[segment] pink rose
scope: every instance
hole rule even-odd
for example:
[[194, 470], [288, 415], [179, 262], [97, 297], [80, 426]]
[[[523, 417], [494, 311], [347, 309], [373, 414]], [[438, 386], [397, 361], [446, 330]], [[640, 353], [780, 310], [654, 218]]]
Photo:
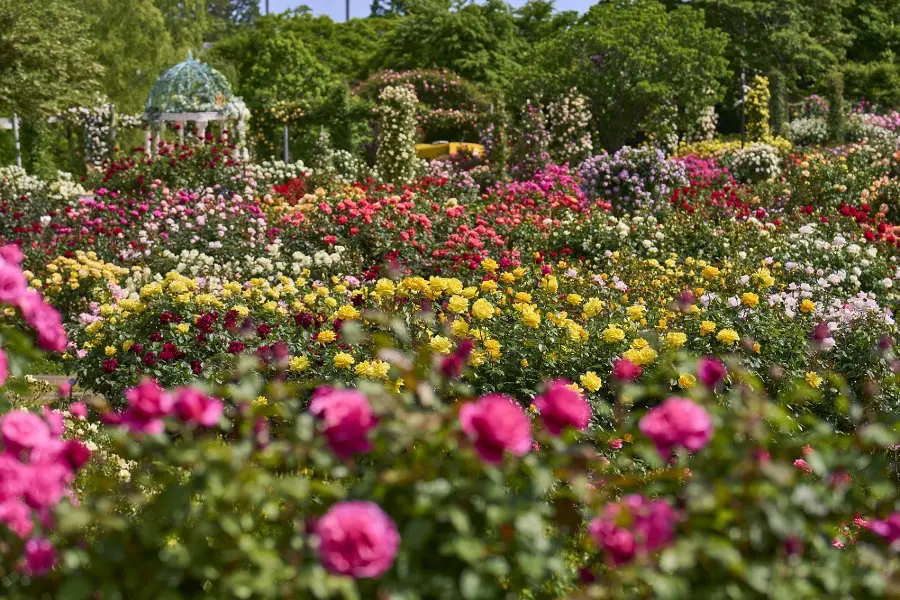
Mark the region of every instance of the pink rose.
[[324, 426], [324, 434], [332, 451], [340, 458], [347, 458], [356, 454], [368, 452], [371, 447], [367, 433], [376, 426], [377, 420], [373, 414], [367, 396], [355, 390], [320, 387], [314, 393], [309, 406], [310, 413], [319, 418]]
[[61, 317], [56, 309], [45, 303], [39, 293], [32, 291], [27, 291], [17, 299], [20, 310], [27, 323], [36, 330], [40, 347], [46, 351], [61, 352], [65, 350], [68, 340], [63, 326]]
[[377, 504], [365, 501], [349, 501], [336, 503], [316, 524], [315, 531], [320, 540], [319, 553], [323, 566], [330, 572], [342, 575], [348, 575], [357, 579], [378, 577], [388, 570], [392, 565], [400, 544], [400, 537], [393, 521]]
[[0, 259], [16, 266], [21, 266], [24, 256], [19, 246], [12, 244], [6, 244], [0, 248]]
[[671, 397], [644, 415], [639, 424], [641, 432], [653, 440], [661, 456], [666, 459], [676, 447], [683, 447], [690, 451], [700, 450], [709, 442], [713, 431], [712, 421], [706, 409], [686, 398]]
[[612, 374], [614, 378], [620, 381], [633, 381], [639, 378], [642, 373], [642, 367], [633, 363], [626, 359], [616, 359], [613, 364]]
[[0, 388], [6, 383], [8, 376], [8, 358], [5, 352], [0, 348]]
[[509, 452], [517, 456], [524, 456], [531, 448], [532, 438], [530, 421], [524, 411], [511, 397], [501, 394], [491, 394], [480, 397], [477, 401], [465, 404], [461, 409], [459, 415], [462, 429], [474, 443], [475, 448], [482, 460], [489, 463], [497, 464], [502, 463], [504, 452]]
[[50, 541], [42, 538], [34, 538], [27, 541], [25, 545], [25, 555], [27, 570], [32, 575], [41, 575], [51, 570], [56, 560], [56, 553]]
[[14, 306], [27, 291], [27, 282], [20, 268], [17, 266], [5, 260], [0, 260], [0, 302]]
[[7, 451], [16, 453], [24, 449], [31, 449], [47, 443], [50, 439], [50, 430], [45, 421], [35, 414], [21, 410], [14, 410], [0, 418], [0, 433]]
[[589, 405], [582, 394], [568, 387], [570, 382], [563, 380], [555, 380], [547, 384], [544, 394], [535, 398], [534, 403], [540, 411], [541, 417], [551, 434], [558, 435], [567, 427], [583, 430], [587, 429], [591, 416], [591, 410]]
[[900, 513], [895, 512], [890, 515], [884, 520], [872, 520], [867, 526], [870, 531], [883, 538], [892, 546], [900, 540]]
[[81, 402], [77, 402], [70, 405], [69, 408], [70, 413], [76, 418], [82, 420], [87, 418], [88, 413], [87, 408], [85, 404]]
[[197, 388], [188, 387], [175, 390], [175, 411], [182, 420], [207, 427], [211, 427], [217, 424], [223, 412], [223, 404], [221, 400], [210, 398]]
[[59, 503], [65, 494], [67, 486], [71, 483], [73, 476], [70, 466], [61, 460], [43, 462], [39, 464], [29, 465], [28, 470], [30, 475], [28, 484], [25, 490], [25, 500], [32, 508], [39, 509], [52, 507]]
[[17, 498], [10, 498], [0, 503], [0, 522], [5, 525], [18, 536], [23, 539], [27, 538], [33, 530], [34, 524], [32, 519], [31, 510], [27, 505]]
[[812, 467], [803, 459], [796, 459], [793, 464], [797, 469], [805, 473], [809, 473], [812, 471]]
[[721, 361], [712, 357], [705, 357], [698, 360], [697, 371], [697, 377], [709, 390], [714, 390], [724, 381], [727, 374], [727, 369]]
[[174, 401], [171, 395], [160, 387], [155, 381], [146, 378], [137, 386], [124, 391], [128, 404], [128, 408], [121, 418], [121, 422], [132, 431], [154, 434], [162, 433], [164, 429], [162, 418], [171, 414], [174, 406]]
[[12, 454], [7, 452], [0, 454], [0, 501], [5, 501], [9, 499], [16, 498], [22, 494], [27, 484], [28, 468], [24, 465]]
[[51, 410], [46, 405], [42, 407], [42, 414], [44, 419], [47, 424], [52, 436], [57, 437], [61, 436], [65, 429], [64, 422], [64, 418], [61, 412], [57, 410]]

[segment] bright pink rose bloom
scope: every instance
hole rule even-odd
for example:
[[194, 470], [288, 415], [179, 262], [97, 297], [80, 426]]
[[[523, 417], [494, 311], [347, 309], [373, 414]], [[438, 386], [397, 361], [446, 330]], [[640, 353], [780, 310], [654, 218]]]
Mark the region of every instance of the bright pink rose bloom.
[[606, 553], [612, 564], [620, 565], [628, 562], [638, 555], [644, 555], [662, 548], [671, 543], [674, 538], [674, 527], [677, 520], [677, 514], [665, 500], [649, 500], [639, 495], [626, 495], [618, 502], [606, 505], [603, 516], [591, 520], [588, 532], [598, 546]]
[[698, 451], [708, 443], [713, 433], [713, 425], [709, 414], [705, 408], [686, 398], [671, 397], [644, 415], [639, 424], [641, 432], [653, 440], [661, 456], [666, 459], [676, 447], [683, 447], [690, 451]]
[[809, 473], [812, 471], [812, 467], [808, 463], [808, 462], [803, 459], [796, 459], [793, 464], [796, 468], [805, 473]]
[[505, 451], [521, 457], [530, 451], [532, 443], [531, 424], [523, 409], [509, 396], [501, 394], [491, 394], [480, 397], [477, 401], [465, 404], [461, 409], [459, 415], [462, 429], [474, 443], [475, 448], [482, 460], [494, 464], [502, 463]]
[[73, 473], [69, 465], [61, 460], [27, 466], [30, 473], [28, 485], [25, 490], [24, 498], [28, 505], [35, 509], [50, 508], [58, 504], [65, 494], [68, 486], [72, 481], [74, 477]]
[[15, 410], [0, 417], [0, 430], [5, 448], [10, 452], [16, 453], [24, 449], [30, 449], [46, 444], [50, 439], [50, 430], [46, 422], [38, 415], [22, 410]]
[[47, 351], [62, 352], [66, 349], [68, 339], [62, 324], [62, 318], [56, 309], [45, 303], [40, 294], [33, 291], [28, 291], [18, 298], [18, 305], [27, 323], [36, 330], [38, 337], [38, 343], [41, 348]]
[[[70, 382], [66, 381], [59, 384], [57, 392], [60, 398], [67, 398], [71, 396], [72, 389], [72, 385]], [[83, 408], [84, 405], [81, 403], [75, 403], [80, 404]], [[71, 406], [70, 409], [71, 412]]]
[[0, 259], [1, 259], [16, 266], [21, 266], [24, 256], [18, 245], [12, 244], [6, 244], [0, 248]]
[[124, 391], [128, 404], [128, 408], [121, 418], [121, 422], [132, 431], [154, 434], [162, 433], [164, 429], [164, 423], [162, 418], [171, 414], [174, 406], [174, 400], [170, 394], [164, 390], [153, 380], [145, 379], [137, 386]]
[[319, 553], [323, 566], [330, 572], [342, 575], [348, 575], [357, 579], [378, 577], [388, 570], [392, 565], [400, 544], [400, 536], [392, 519], [375, 503], [364, 501], [337, 502], [316, 524], [315, 531], [320, 540]]
[[175, 411], [184, 421], [208, 427], [212, 427], [218, 423], [223, 411], [223, 401], [206, 396], [202, 391], [191, 387], [176, 389], [175, 396]]
[[376, 426], [377, 420], [373, 414], [367, 397], [359, 391], [348, 389], [340, 389], [328, 387], [320, 387], [314, 392], [309, 407], [310, 413], [319, 418], [324, 425], [324, 434], [332, 451], [340, 458], [348, 458], [356, 454], [368, 452], [372, 447], [368, 439], [368, 432]]
[[873, 520], [868, 524], [868, 528], [877, 535], [883, 538], [892, 546], [900, 540], [900, 513], [894, 512], [884, 520]]
[[42, 414], [52, 436], [57, 437], [61, 436], [63, 433], [65, 428], [64, 423], [64, 418], [61, 412], [57, 410], [51, 410], [46, 405], [42, 407]]
[[11, 263], [4, 260], [0, 260], [0, 302], [14, 306], [27, 291], [27, 283], [24, 275], [19, 267]]
[[558, 435], [567, 427], [572, 427], [579, 430], [585, 430], [588, 426], [591, 416], [591, 410], [589, 405], [582, 394], [568, 387], [570, 382], [563, 380], [555, 380], [547, 384], [544, 394], [535, 398], [534, 403], [540, 411], [541, 417], [551, 434]]
[[51, 570], [56, 560], [56, 553], [50, 541], [42, 538], [34, 538], [27, 541], [25, 545], [25, 555], [27, 570], [32, 575], [41, 575]]
[[29, 474], [28, 468], [24, 465], [10, 452], [0, 453], [0, 501], [5, 501], [9, 499], [18, 497], [24, 492]]
[[6, 383], [8, 376], [8, 358], [5, 352], [0, 348], [0, 388]]
[[613, 364], [612, 374], [614, 378], [620, 381], [633, 381], [639, 378], [642, 373], [642, 367], [633, 363], [626, 359], [616, 359]]
[[88, 414], [87, 408], [85, 404], [81, 402], [77, 402], [70, 405], [69, 408], [70, 413], [76, 418], [81, 419], [86, 419]]
[[697, 371], [697, 377], [708, 389], [713, 390], [717, 388], [725, 379], [727, 375], [727, 369], [721, 361], [712, 357], [705, 357], [698, 360]]
[[5, 525], [18, 536], [23, 539], [28, 537], [33, 530], [34, 525], [30, 508], [23, 502], [15, 498], [11, 498], [0, 503], [0, 523]]

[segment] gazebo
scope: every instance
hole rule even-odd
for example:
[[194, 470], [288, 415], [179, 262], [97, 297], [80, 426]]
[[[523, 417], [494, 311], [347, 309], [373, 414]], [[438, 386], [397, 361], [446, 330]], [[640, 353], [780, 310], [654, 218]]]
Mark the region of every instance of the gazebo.
[[146, 152], [150, 157], [158, 146], [163, 128], [167, 122], [178, 123], [179, 140], [183, 142], [185, 124], [191, 122], [195, 124], [197, 136], [202, 138], [210, 122], [230, 123], [231, 130], [236, 134], [235, 141], [246, 159], [245, 137], [246, 121], [250, 114], [241, 98], [233, 95], [230, 84], [223, 74], [206, 64], [195, 59], [189, 50], [186, 60], [171, 67], [156, 80], [150, 92], [144, 111]]

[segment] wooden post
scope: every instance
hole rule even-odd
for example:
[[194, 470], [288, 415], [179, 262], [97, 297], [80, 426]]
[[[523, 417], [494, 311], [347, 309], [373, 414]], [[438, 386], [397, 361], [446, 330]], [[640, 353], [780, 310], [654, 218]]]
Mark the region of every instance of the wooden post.
[[20, 141], [19, 132], [19, 122], [17, 114], [13, 112], [12, 125], [16, 155], [16, 163], [19, 168], [23, 167], [22, 166], [22, 161]]

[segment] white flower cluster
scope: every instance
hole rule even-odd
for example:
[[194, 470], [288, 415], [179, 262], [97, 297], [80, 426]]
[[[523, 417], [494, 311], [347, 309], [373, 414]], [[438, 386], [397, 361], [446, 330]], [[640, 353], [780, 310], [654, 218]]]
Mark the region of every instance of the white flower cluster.
[[774, 180], [781, 172], [781, 159], [778, 151], [774, 146], [760, 142], [756, 142], [732, 153], [730, 168], [736, 178], [746, 181]]
[[380, 119], [380, 128], [376, 158], [377, 171], [385, 180], [399, 184], [411, 181], [420, 165], [415, 152], [416, 126], [416, 109], [418, 101], [414, 88], [410, 85], [386, 86], [379, 95], [379, 104], [375, 110]]
[[558, 164], [568, 163], [573, 168], [590, 155], [593, 149], [593, 145], [590, 129], [591, 115], [588, 98], [578, 92], [576, 88], [572, 88], [569, 92], [557, 101], [550, 103], [547, 107], [547, 112], [549, 127], [551, 155]]
[[5, 195], [16, 196], [31, 196], [46, 189], [46, 183], [37, 177], [30, 175], [22, 168], [15, 165], [8, 165], [10, 166], [0, 167], [0, 197]]
[[87, 194], [86, 190], [80, 183], [73, 180], [73, 174], [62, 171], [57, 171], [57, 178], [48, 184], [48, 191], [52, 199], [67, 203]]
[[889, 141], [896, 142], [897, 138], [897, 134], [893, 131], [878, 124], [880, 123], [878, 115], [874, 115], [865, 113], [856, 113], [850, 115], [847, 120], [847, 127], [846, 134], [849, 141], [860, 141], [864, 140], [875, 141]]
[[793, 145], [808, 146], [826, 143], [828, 137], [828, 129], [826, 120], [821, 117], [811, 117], [809, 118], [798, 118], [790, 122], [788, 136]]
[[306, 167], [301, 160], [289, 163], [279, 160], [265, 160], [260, 163], [250, 163], [245, 166], [243, 176], [244, 180], [259, 187], [268, 188], [274, 185], [282, 184], [292, 179], [311, 176], [312, 171]]
[[369, 170], [364, 160], [343, 149], [336, 149], [332, 146], [330, 134], [323, 128], [316, 142], [312, 166], [317, 177], [335, 181], [344, 184], [349, 184], [364, 180], [369, 174]]

